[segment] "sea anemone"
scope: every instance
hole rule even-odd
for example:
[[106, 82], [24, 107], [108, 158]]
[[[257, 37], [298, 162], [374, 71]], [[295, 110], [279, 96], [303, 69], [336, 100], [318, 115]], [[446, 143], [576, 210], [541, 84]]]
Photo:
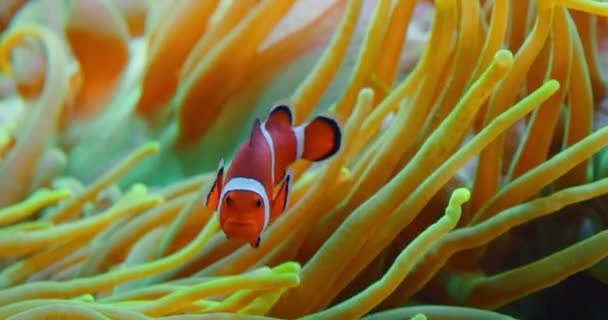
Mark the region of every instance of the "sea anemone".
[[[581, 273], [603, 284], [608, 282], [607, 179], [604, 63], [606, 23], [597, 16], [608, 16], [608, 4], [589, 0], [447, 0], [425, 1], [301, 0], [192, 0], [174, 1], [120, 0], [33, 1], [5, 0], [0, 6], [0, 193], [0, 319], [26, 319], [47, 316], [84, 319], [261, 319], [280, 318], [329, 319], [478, 319], [544, 316], [542, 303], [527, 297]], [[335, 157], [314, 166], [302, 159], [294, 164], [295, 179], [286, 211], [270, 225], [259, 248], [224, 236], [215, 213], [203, 205], [220, 159], [228, 159], [247, 135], [253, 119], [265, 116], [275, 100], [289, 102], [297, 125], [320, 113], [335, 117], [343, 129], [342, 147]], [[531, 300], [532, 311], [517, 303]]]

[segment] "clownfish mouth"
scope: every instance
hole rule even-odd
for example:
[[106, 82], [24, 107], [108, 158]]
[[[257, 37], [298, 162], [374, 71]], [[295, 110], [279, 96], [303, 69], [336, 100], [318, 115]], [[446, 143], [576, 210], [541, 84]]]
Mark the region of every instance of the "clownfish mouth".
[[257, 225], [252, 221], [245, 220], [239, 219], [228, 219], [225, 223], [223, 227], [224, 231], [230, 236], [244, 236], [248, 237], [256, 233]]
[[228, 220], [226, 223], [226, 225], [228, 225], [236, 227], [253, 227], [255, 226], [254, 223], [246, 221], [234, 220]]

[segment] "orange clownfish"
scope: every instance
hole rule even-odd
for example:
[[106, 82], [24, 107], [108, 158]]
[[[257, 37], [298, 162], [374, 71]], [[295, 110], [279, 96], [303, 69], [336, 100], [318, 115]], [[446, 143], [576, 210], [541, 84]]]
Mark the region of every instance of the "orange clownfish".
[[[341, 129], [334, 119], [324, 116], [317, 116], [312, 120], [294, 128], [292, 113], [288, 106], [280, 104], [272, 108], [266, 121], [262, 123], [259, 119], [255, 119], [250, 137], [239, 147], [224, 178], [224, 161], [220, 161], [216, 179], [207, 196], [206, 206], [218, 212], [220, 225], [227, 237], [247, 240], [254, 249], [259, 246], [262, 234], [270, 222], [283, 212], [287, 204], [292, 174], [286, 169], [299, 158], [311, 161], [320, 161], [331, 157], [339, 150], [341, 143]], [[274, 196], [274, 190], [280, 183], [280, 188]]]

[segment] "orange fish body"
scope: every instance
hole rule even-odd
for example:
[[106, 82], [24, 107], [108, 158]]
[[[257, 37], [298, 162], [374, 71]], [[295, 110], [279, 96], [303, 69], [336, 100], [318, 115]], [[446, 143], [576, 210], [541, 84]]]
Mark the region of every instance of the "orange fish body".
[[[271, 110], [267, 120], [262, 123], [259, 119], [255, 119], [250, 138], [239, 147], [225, 176], [223, 160], [220, 162], [216, 179], [207, 197], [206, 205], [219, 213], [220, 226], [228, 238], [236, 238], [248, 241], [252, 247], [257, 248], [260, 243], [261, 235], [271, 222], [284, 211], [288, 200], [291, 177], [288, 167], [299, 158], [314, 161], [319, 161], [329, 158], [339, 150], [341, 143], [341, 130], [336, 121], [326, 116], [318, 116], [312, 120], [294, 128], [291, 110], [286, 105], [277, 105]], [[280, 184], [280, 188], [274, 196], [274, 187]]]

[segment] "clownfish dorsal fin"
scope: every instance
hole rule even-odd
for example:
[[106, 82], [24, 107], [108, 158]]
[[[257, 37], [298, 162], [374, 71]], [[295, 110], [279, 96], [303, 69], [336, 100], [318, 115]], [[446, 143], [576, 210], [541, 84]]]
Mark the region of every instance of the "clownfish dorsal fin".
[[291, 170], [285, 174], [283, 181], [279, 190], [274, 198], [272, 203], [272, 207], [270, 215], [270, 219], [271, 221], [278, 217], [285, 209], [288, 201], [290, 188], [291, 188], [291, 181], [293, 174]]
[[265, 138], [261, 129], [261, 124], [262, 126], [260, 119], [256, 118], [253, 125], [249, 140], [249, 147], [253, 147], [256, 143], [263, 141], [265, 141]]
[[206, 206], [211, 209], [215, 211], [218, 209], [219, 199], [223, 188], [224, 178], [224, 161], [222, 158], [219, 163], [216, 178], [207, 196], [206, 201]]
[[336, 120], [327, 116], [317, 116], [312, 120], [293, 129], [295, 135], [297, 140], [298, 146], [300, 158], [312, 161], [319, 161], [324, 160], [332, 156], [338, 152], [341, 146], [342, 135], [340, 127]]
[[292, 112], [288, 104], [286, 103], [278, 103], [273, 106], [265, 123], [266, 127], [271, 126], [280, 125], [287, 126], [291, 127], [293, 123], [293, 117]]

